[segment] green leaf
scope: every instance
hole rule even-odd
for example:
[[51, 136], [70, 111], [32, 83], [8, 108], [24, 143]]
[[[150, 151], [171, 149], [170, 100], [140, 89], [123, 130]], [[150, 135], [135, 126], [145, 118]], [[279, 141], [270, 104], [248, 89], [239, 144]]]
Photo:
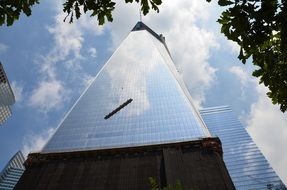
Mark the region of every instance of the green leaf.
[[5, 17], [4, 16], [0, 16], [0, 26], [4, 24], [5, 20]]
[[243, 52], [243, 48], [241, 46], [239, 56], [238, 57], [240, 61], [241, 59], [244, 64], [246, 63], [246, 59]]
[[103, 25], [105, 21], [104, 14], [103, 13], [99, 13], [98, 16], [98, 21], [99, 25]]
[[162, 3], [162, 1], [160, 0], [153, 0], [151, 1], [157, 5], [161, 5]]
[[227, 6], [232, 4], [234, 3], [229, 0], [219, 0], [218, 3], [220, 6]]
[[77, 1], [75, 4], [75, 12], [77, 20], [79, 17], [80, 19], [81, 14], [79, 6], [79, 4]]
[[262, 69], [257, 69], [259, 70], [256, 70], [251, 74], [255, 77], [259, 77], [263, 75], [264, 70]]
[[10, 16], [7, 16], [6, 20], [7, 18], [6, 22], [7, 20], [7, 26], [11, 26], [13, 24], [14, 20], [14, 18]]
[[146, 0], [141, 0], [141, 9], [144, 15], [145, 15], [149, 12], [150, 6], [149, 8], [148, 1]]

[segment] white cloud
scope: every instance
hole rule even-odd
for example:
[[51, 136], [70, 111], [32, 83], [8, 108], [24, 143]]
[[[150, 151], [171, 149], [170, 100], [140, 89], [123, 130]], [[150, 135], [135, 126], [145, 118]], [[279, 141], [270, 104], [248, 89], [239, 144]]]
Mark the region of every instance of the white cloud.
[[99, 26], [96, 17], [90, 17], [90, 15], [88, 14], [83, 14], [79, 20], [76, 20], [74, 24], [81, 28], [81, 30], [87, 31], [95, 35], [102, 35], [104, 31], [104, 30], [107, 26], [105, 25]]
[[11, 87], [15, 97], [16, 103], [16, 104], [22, 102], [23, 98], [23, 89], [24, 87], [17, 82], [16, 81], [12, 81], [11, 83]]
[[233, 73], [240, 82], [241, 94], [241, 99], [245, 99], [246, 97], [246, 89], [249, 85], [253, 85], [257, 86], [258, 82], [258, 80], [256, 78], [252, 77], [252, 75], [245, 70], [243, 69], [247, 69], [247, 66], [246, 68], [244, 64], [243, 66], [233, 66], [229, 68], [229, 72]]
[[88, 52], [90, 55], [90, 56], [94, 58], [97, 57], [97, 53], [96, 48], [93, 48], [93, 47], [89, 49]]
[[64, 97], [68, 97], [69, 91], [63, 87], [63, 86], [60, 81], [53, 80], [55, 81], [42, 81], [40, 82], [38, 87], [32, 92], [32, 95], [29, 100], [29, 104], [30, 106], [38, 108], [40, 111], [45, 113], [49, 111], [53, 108], [59, 107], [66, 98]]
[[65, 13], [60, 13], [55, 17], [55, 21], [56, 23], [52, 26], [48, 27], [48, 31], [53, 35], [55, 43], [55, 46], [54, 51], [50, 52], [53, 54], [53, 58], [58, 60], [65, 59], [65, 57], [69, 55], [69, 53], [73, 53], [74, 56], [78, 58], [81, 57], [80, 52], [81, 47], [82, 49], [82, 44], [84, 40], [82, 33], [79, 26], [75, 24], [70, 24], [67, 22], [63, 22], [64, 14]]
[[228, 70], [232, 73], [235, 74], [235, 75], [239, 80], [242, 86], [247, 86], [249, 80], [251, 79], [247, 72], [245, 70], [244, 71], [242, 67], [238, 66], [233, 66]]
[[[46, 113], [53, 109], [60, 108], [67, 99], [67, 95], [70, 91], [69, 84], [73, 84], [74, 81], [83, 88], [89, 80], [92, 77], [83, 70], [81, 64], [85, 59], [86, 55], [82, 55], [81, 51], [83, 46], [85, 32], [91, 32], [95, 35], [100, 35], [103, 31], [103, 27], [98, 26], [95, 19], [90, 19], [88, 15], [82, 15], [81, 20], [76, 20], [72, 25], [67, 22], [63, 22], [64, 17], [66, 16], [59, 7], [57, 2], [55, 2], [55, 7], [57, 7], [57, 14], [54, 19], [54, 24], [47, 27], [48, 32], [53, 36], [53, 48], [43, 55], [38, 56], [38, 58], [34, 61], [39, 68], [39, 72], [41, 75], [39, 81], [34, 90], [33, 90], [29, 99], [29, 105], [36, 108], [41, 111]], [[91, 48], [87, 53], [94, 57], [96, 56], [96, 48]]]
[[[211, 66], [208, 62], [210, 52], [210, 48], [216, 47], [216, 43], [213, 34], [197, 27], [196, 26], [188, 27], [188, 30], [184, 28], [179, 24], [177, 29], [173, 29], [176, 31], [171, 31], [168, 38], [171, 42], [171, 51], [175, 62], [179, 70], [182, 75], [183, 79], [189, 88], [196, 105], [198, 106], [205, 101], [205, 94], [206, 90], [210, 87], [213, 80], [215, 80], [215, 73], [216, 69]], [[186, 43], [190, 41], [192, 43]], [[189, 35], [192, 33], [194, 35]]]
[[287, 116], [280, 111], [279, 107], [272, 104], [270, 99], [266, 95], [267, 89], [263, 86], [258, 86], [258, 84], [256, 88], [258, 95], [258, 101], [251, 105], [251, 112], [249, 118], [247, 119], [248, 129], [247, 129], [250, 134], [269, 161], [271, 165], [279, 175], [286, 185], [287, 183], [287, 172], [286, 168], [287, 164], [287, 154], [286, 150], [287, 138]]
[[1, 54], [7, 51], [8, 47], [6, 44], [0, 43], [0, 54]]
[[227, 43], [226, 49], [227, 47], [227, 51], [231, 51], [231, 53], [235, 54], [233, 55], [238, 55], [240, 51], [240, 47], [236, 42], [229, 40], [225, 40], [223, 41]]
[[25, 156], [32, 152], [37, 152], [41, 151], [44, 146], [46, 143], [54, 133], [55, 131], [55, 129], [54, 128], [50, 128], [39, 134], [31, 134], [25, 137], [24, 140], [22, 151]]
[[0, 54], [5, 53], [7, 51], [8, 47], [6, 44], [0, 43]]
[[[216, 41], [214, 33], [205, 28], [200, 28], [198, 23], [209, 17], [208, 11], [209, 7], [206, 2], [190, 1], [183, 1], [181, 3], [166, 5], [168, 14], [171, 21], [169, 30], [165, 34], [169, 46], [175, 62], [185, 82], [188, 86], [191, 92], [193, 98], [197, 106], [204, 102], [206, 90], [211, 86], [213, 80], [215, 80], [215, 73], [216, 69], [211, 66], [208, 62], [211, 48], [218, 48], [219, 46]], [[176, 6], [175, 10], [172, 6]], [[163, 15], [165, 11], [163, 10]]]
[[[212, 16], [211, 5], [203, 1], [193, 1], [185, 0], [177, 2], [171, 0], [169, 1], [164, 1], [160, 8], [160, 13], [158, 14], [151, 11], [147, 16], [143, 18], [143, 21], [157, 32], [165, 34], [167, 44], [171, 51], [174, 61], [182, 75], [185, 82], [189, 87], [196, 104], [199, 105], [205, 100], [205, 93], [215, 79], [215, 73], [216, 69], [211, 66], [208, 62], [211, 48], [218, 48], [219, 45], [213, 32], [206, 28], [199, 27], [199, 23], [211, 22], [207, 20]], [[121, 2], [117, 2], [117, 6], [114, 15], [114, 20], [110, 27], [113, 43], [113, 48], [117, 47], [124, 37], [135, 24], [139, 17], [138, 8], [139, 6], [135, 4], [129, 5]]]
[[[55, 21], [54, 25], [47, 27], [48, 31], [53, 35], [55, 43], [55, 48], [51, 53], [51, 57], [58, 60], [62, 60], [66, 58], [69, 54], [73, 54], [77, 58], [82, 58], [81, 53], [80, 52], [84, 42], [84, 32], [90, 32], [96, 35], [102, 35], [104, 28], [104, 26], [99, 26], [95, 17], [90, 18], [88, 14], [83, 14], [79, 20], [75, 19], [71, 25], [68, 21], [64, 22], [63, 21], [66, 15], [59, 7], [57, 10], [57, 14], [55, 17]], [[54, 4], [59, 5], [58, 0]], [[94, 48], [93, 52], [96, 49]], [[58, 7], [60, 6], [55, 6]]]

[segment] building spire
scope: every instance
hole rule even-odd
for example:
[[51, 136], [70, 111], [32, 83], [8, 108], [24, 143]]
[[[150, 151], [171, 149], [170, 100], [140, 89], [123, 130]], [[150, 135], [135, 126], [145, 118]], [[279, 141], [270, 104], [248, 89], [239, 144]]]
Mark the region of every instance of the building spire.
[[141, 8], [139, 8], [139, 10], [140, 22], [142, 22], [142, 17]]

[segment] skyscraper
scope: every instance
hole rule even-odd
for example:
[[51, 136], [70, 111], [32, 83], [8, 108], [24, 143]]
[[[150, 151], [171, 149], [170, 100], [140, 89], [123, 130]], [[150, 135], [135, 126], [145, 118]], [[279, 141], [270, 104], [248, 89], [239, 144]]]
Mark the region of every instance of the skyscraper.
[[227, 168], [235, 186], [237, 190], [266, 189], [276, 189], [279, 185], [283, 184], [282, 182], [258, 148], [249, 135], [245, 129], [241, 124], [232, 111], [228, 106], [221, 106], [219, 107], [214, 107], [202, 109], [200, 112], [208, 128], [212, 134], [218, 136], [221, 140], [223, 148], [224, 154], [224, 160]]
[[222, 160], [222, 152], [220, 140], [211, 136], [200, 115], [194, 107], [189, 93], [177, 73], [162, 35], [158, 35], [142, 22], [138, 22], [131, 32], [121, 44], [71, 109], [61, 123], [55, 133], [40, 153], [30, 154], [26, 163], [27, 169], [17, 186], [16, 189], [67, 189], [72, 188], [95, 189], [149, 189], [149, 177], [153, 177], [158, 181], [160, 186], [174, 185], [179, 179], [185, 188], [206, 189], [235, 189]]
[[211, 137], [199, 114], [194, 107], [190, 96], [185, 86], [178, 76], [177, 72], [162, 38], [142, 23], [138, 23], [133, 30], [121, 44], [101, 70], [87, 89], [69, 112], [52, 138], [44, 148], [42, 152], [55, 152], [96, 149], [101, 149], [137, 146], [141, 145], [158, 144], [169, 142], [179, 142], [204, 137]]
[[4, 168], [0, 174], [0, 190], [10, 190], [14, 189], [15, 186], [23, 173], [25, 169], [24, 165], [23, 164], [25, 160], [23, 154], [19, 151], [13, 156]]
[[5, 72], [1, 62], [0, 63], [0, 125], [2, 125], [11, 115], [11, 111], [10, 106], [15, 103], [15, 98], [12, 90]]

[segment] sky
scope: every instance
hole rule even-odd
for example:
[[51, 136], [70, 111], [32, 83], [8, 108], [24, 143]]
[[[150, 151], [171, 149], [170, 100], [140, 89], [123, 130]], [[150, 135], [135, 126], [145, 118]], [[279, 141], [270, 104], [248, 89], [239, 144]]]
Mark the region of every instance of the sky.
[[[62, 5], [56, 0], [44, 0], [38, 5], [34, 6], [30, 17], [23, 16], [10, 27], [0, 26], [0, 58], [10, 82], [16, 98], [16, 102], [12, 107], [13, 116], [0, 127], [0, 169], [4, 167], [13, 154], [20, 150], [26, 155], [30, 152], [40, 151], [53, 133], [62, 119], [113, 52], [139, 20], [139, 4], [126, 4], [121, 1], [117, 2], [115, 11], [113, 13], [114, 21], [103, 26], [98, 26], [96, 18], [92, 18], [88, 15], [84, 15], [72, 24], [62, 22], [66, 14], [62, 12]], [[267, 88], [258, 84], [258, 80], [250, 75], [255, 68], [250, 60], [244, 66], [237, 58], [239, 49], [237, 45], [227, 40], [220, 32], [220, 26], [216, 21], [219, 17], [222, 10], [215, 2], [208, 3], [203, 0], [199, 1], [182, 0], [178, 1], [165, 0], [160, 7], [160, 14], [152, 11], [148, 15], [143, 17], [143, 22], [156, 32], [164, 35], [175, 64], [186, 84], [198, 108], [215, 106], [228, 105], [232, 108], [253, 139], [282, 180], [287, 184], [287, 152], [285, 146], [287, 142], [287, 113], [282, 113], [277, 105], [273, 105], [266, 95]]]

